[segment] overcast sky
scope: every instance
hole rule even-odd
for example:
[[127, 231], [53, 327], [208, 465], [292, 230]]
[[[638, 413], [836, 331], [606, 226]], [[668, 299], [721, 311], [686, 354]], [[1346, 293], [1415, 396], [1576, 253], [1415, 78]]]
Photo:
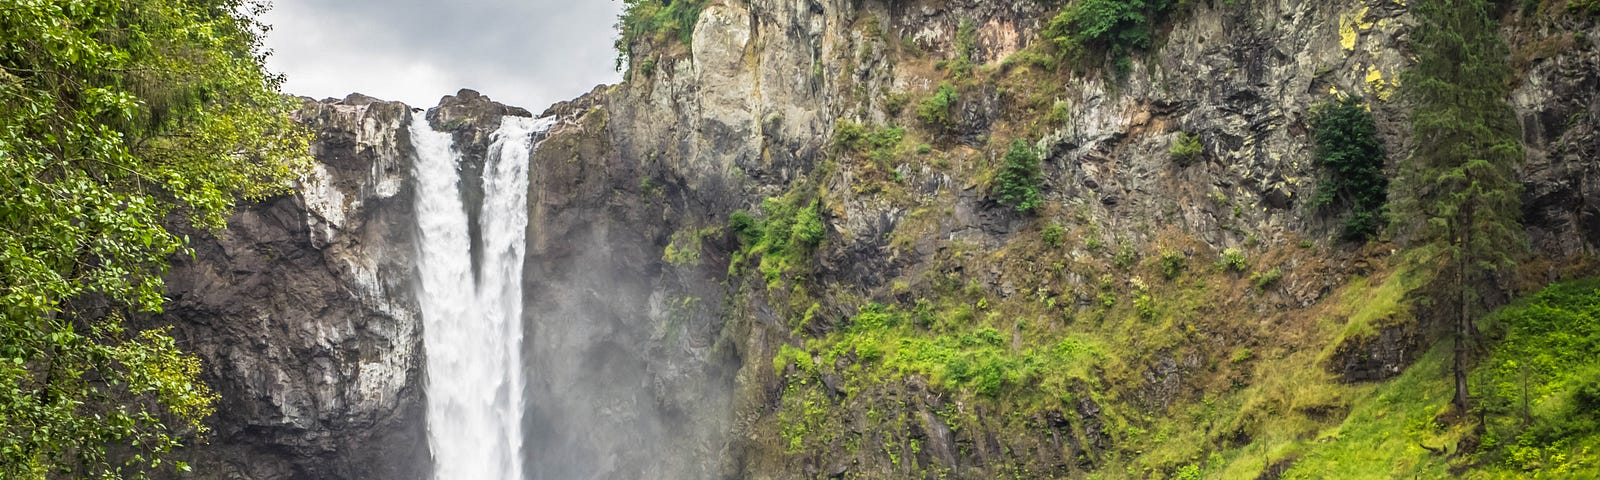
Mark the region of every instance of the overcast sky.
[[273, 26], [266, 43], [273, 52], [268, 64], [270, 70], [288, 75], [285, 92], [317, 98], [338, 97], [354, 92], [422, 107], [434, 107], [441, 97], [464, 87], [475, 89], [500, 102], [538, 112], [554, 102], [574, 98], [600, 84], [617, 82], [619, 75], [613, 69], [614, 24], [622, 2], [612, 0], [274, 0], [274, 8], [262, 19]]

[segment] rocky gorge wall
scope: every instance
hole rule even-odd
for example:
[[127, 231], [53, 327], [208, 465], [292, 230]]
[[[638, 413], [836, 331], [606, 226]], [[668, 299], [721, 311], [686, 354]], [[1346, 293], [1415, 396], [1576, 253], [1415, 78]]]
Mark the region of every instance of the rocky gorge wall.
[[313, 152], [318, 161], [315, 172], [298, 186], [296, 194], [243, 207], [223, 233], [214, 236], [195, 233], [194, 258], [179, 258], [168, 276], [170, 301], [160, 322], [176, 326], [174, 335], [205, 361], [205, 380], [221, 395], [208, 443], [182, 452], [201, 478], [287, 479], [310, 478], [424, 478], [430, 467], [423, 420], [420, 319], [409, 279], [415, 266], [410, 143], [405, 128], [413, 113], [404, 105], [355, 96], [339, 102], [309, 103], [298, 117], [317, 134]]
[[[1394, 96], [1407, 61], [1408, 7], [1394, 0], [1192, 2], [1163, 26], [1156, 49], [1132, 57], [1120, 77], [1108, 65], [1050, 72], [1027, 60], [1053, 7], [1034, 2], [822, 0], [710, 1], [687, 45], [646, 41], [632, 46], [630, 79], [544, 111], [561, 119], [532, 159], [524, 293], [528, 398], [526, 461], [534, 478], [904, 478], [916, 476], [1083, 475], [1134, 449], [1137, 427], [1209, 394], [1205, 383], [1264, 384], [1240, 351], [1289, 356], [1324, 348], [1316, 317], [1355, 278], [1382, 273], [1393, 243], [1353, 249], [1332, 239], [1338, 223], [1308, 203], [1320, 176], [1307, 136], [1311, 107], [1339, 91], [1370, 101], [1394, 169], [1408, 156], [1406, 106]], [[243, 209], [223, 236], [198, 241], [196, 257], [173, 268], [167, 324], [205, 360], [208, 381], [223, 396], [210, 445], [192, 450], [200, 478], [422, 478], [429, 469], [423, 421], [420, 324], [409, 286], [413, 257], [407, 124], [422, 113], [404, 105], [356, 97], [307, 104], [300, 117], [317, 132], [318, 171], [294, 195]], [[1138, 346], [1128, 358], [1091, 375], [1121, 383], [1068, 385], [1074, 400], [1018, 419], [916, 376], [850, 384], [850, 359], [816, 378], [772, 362], [782, 349], [844, 330], [864, 302], [905, 303], [940, 292], [937, 278], [956, 278], [996, 310], [1070, 330], [1106, 297], [1134, 298], [1154, 282], [1154, 258], [1173, 251], [1200, 266], [1228, 248], [1248, 252], [1254, 269], [1282, 268], [1282, 282], [1256, 294], [1242, 278], [1208, 296], [1230, 298], [1201, 310], [1171, 315], [1182, 340]], [[1525, 219], [1537, 258], [1522, 276], [1547, 280], [1581, 267], [1600, 239], [1600, 26], [1591, 18], [1507, 12], [1503, 24], [1519, 73], [1513, 98], [1529, 155], [1523, 170]], [[728, 219], [738, 210], [761, 212], [763, 200], [792, 194], [819, 201], [827, 235], [805, 268], [774, 284], [738, 269], [746, 257]], [[1416, 359], [1429, 335], [1422, 322], [1339, 345], [1329, 375], [1351, 381], [1385, 381]], [[1044, 151], [1045, 209], [1038, 216], [1018, 215], [987, 194], [998, 159], [1013, 138]], [[446, 99], [423, 119], [454, 134], [474, 166], [501, 115], [526, 113], [466, 91]], [[839, 151], [836, 121], [908, 128], [906, 146], [881, 162]], [[785, 434], [807, 389], [825, 390], [827, 427], [846, 434], [798, 449]], [[959, 83], [952, 124], [942, 131], [919, 126], [916, 104], [947, 82]], [[1177, 166], [1167, 149], [1179, 134], [1196, 134], [1206, 148], [1198, 162]], [[1044, 255], [1039, 231], [1061, 225], [1069, 246]], [[959, 78], [947, 66], [966, 56], [974, 65], [973, 77]], [[1033, 296], [1050, 299], [1048, 313], [1024, 308]], [[1120, 251], [1133, 252], [1135, 267], [1116, 267]], [[1103, 315], [1131, 315], [1132, 306], [1116, 306]], [[1003, 331], [1017, 351], [1024, 333]], [[1345, 404], [1306, 417], [1348, 412]], [[969, 414], [944, 413], [970, 402]]]
[[[1038, 65], [1040, 32], [1054, 7], [1033, 1], [710, 1], [686, 45], [657, 41], [632, 44], [630, 80], [582, 99], [590, 111], [580, 124], [610, 130], [601, 142], [655, 183], [675, 186], [705, 218], [665, 217], [668, 228], [682, 231], [726, 225], [734, 210], [761, 211], [763, 199], [793, 194], [820, 202], [828, 237], [790, 284], [732, 274], [727, 325], [742, 358], [732, 437], [734, 477], [779, 478], [930, 476], [989, 477], [1003, 472], [1069, 476], [1100, 468], [1154, 418], [1219, 391], [1258, 383], [1251, 354], [1301, 358], [1305, 350], [1331, 352], [1302, 362], [1324, 366], [1333, 382], [1378, 382], [1398, 375], [1437, 338], [1426, 312], [1397, 314], [1373, 335], [1326, 337], [1324, 321], [1365, 321], [1338, 310], [1336, 293], [1369, 276], [1383, 279], [1397, 242], [1358, 249], [1337, 241], [1337, 219], [1309, 201], [1322, 174], [1309, 139], [1313, 106], [1342, 93], [1369, 103], [1387, 147], [1391, 173], [1410, 157], [1408, 107], [1397, 92], [1410, 59], [1408, 33], [1414, 22], [1405, 1], [1189, 2], [1162, 24], [1150, 52], [1132, 55], [1121, 73], [1113, 61], [1051, 71]], [[1194, 270], [1230, 248], [1243, 252], [1254, 275], [1223, 277], [1221, 298], [1192, 312], [1160, 312], [1188, 337], [1170, 344], [1124, 340], [1135, 353], [1095, 376], [1125, 382], [1111, 387], [1074, 387], [1079, 401], [1020, 421], [1003, 408], [952, 420], [943, 409], [971, 395], [928, 388], [926, 377], [850, 383], [855, 353], [815, 372], [781, 362], [780, 347], [807, 344], [850, 329], [858, 308], [867, 302], [907, 305], [938, 290], [935, 274], [959, 278], [1004, 316], [1023, 311], [1009, 348], [1022, 351], [1022, 324], [1061, 322], [1022, 304], [1033, 296], [1064, 311], [1068, 331], [1074, 318], [1097, 317], [1103, 299], [1111, 316], [1143, 316], [1117, 297], [1195, 303], [1154, 283], [1157, 259], [1175, 251]], [[1499, 10], [1517, 77], [1512, 103], [1522, 124], [1529, 156], [1523, 170], [1525, 221], [1535, 254], [1517, 281], [1536, 285], [1584, 270], [1595, 250], [1597, 112], [1596, 21], [1547, 3]], [[1036, 217], [1012, 213], [987, 194], [1005, 144], [1019, 138], [1044, 153], [1044, 208]], [[840, 120], [875, 128], [905, 127], [903, 145], [869, 161], [839, 145]], [[705, 246], [707, 262], [688, 269], [713, 278], [737, 270], [743, 250], [729, 234]], [[951, 124], [940, 131], [918, 118], [918, 104], [948, 82], [957, 86]], [[1198, 136], [1205, 150], [1191, 166], [1174, 163], [1168, 148], [1184, 133]], [[1047, 226], [1066, 230], [1065, 254], [1034, 253]], [[1247, 422], [1234, 433], [1213, 433], [1218, 445], [1249, 443], [1255, 428]], [[813, 350], [799, 365], [833, 357]], [[951, 67], [962, 60], [975, 64], [970, 74]], [[1249, 285], [1271, 271], [1270, 288]], [[1334, 398], [1332, 412], [1351, 407]]]

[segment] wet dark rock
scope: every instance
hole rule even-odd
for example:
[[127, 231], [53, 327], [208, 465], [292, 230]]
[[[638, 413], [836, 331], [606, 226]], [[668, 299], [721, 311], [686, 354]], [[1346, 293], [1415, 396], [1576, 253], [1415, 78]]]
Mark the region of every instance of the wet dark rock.
[[1327, 362], [1328, 369], [1344, 382], [1370, 382], [1390, 379], [1397, 376], [1423, 353], [1428, 341], [1421, 328], [1414, 321], [1405, 324], [1382, 328], [1374, 335], [1349, 338], [1339, 345]]
[[1078, 401], [1077, 410], [1083, 430], [1083, 436], [1084, 440], [1090, 448], [1090, 455], [1097, 457], [1112, 446], [1113, 439], [1106, 429], [1106, 421], [1102, 414], [1102, 409], [1099, 404], [1088, 398], [1083, 398]]

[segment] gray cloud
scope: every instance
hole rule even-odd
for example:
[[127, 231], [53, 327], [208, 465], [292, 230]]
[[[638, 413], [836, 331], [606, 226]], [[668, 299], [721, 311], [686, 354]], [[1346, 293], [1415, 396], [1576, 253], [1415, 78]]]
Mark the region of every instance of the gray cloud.
[[276, 0], [274, 9], [263, 19], [274, 27], [267, 37], [267, 47], [273, 51], [268, 68], [287, 75], [286, 92], [318, 98], [341, 97], [353, 91], [423, 107], [435, 105], [440, 97], [464, 87], [478, 90], [501, 102], [538, 111], [554, 102], [574, 98], [599, 84], [616, 82], [620, 76], [613, 70], [614, 23], [621, 6], [617, 0]]

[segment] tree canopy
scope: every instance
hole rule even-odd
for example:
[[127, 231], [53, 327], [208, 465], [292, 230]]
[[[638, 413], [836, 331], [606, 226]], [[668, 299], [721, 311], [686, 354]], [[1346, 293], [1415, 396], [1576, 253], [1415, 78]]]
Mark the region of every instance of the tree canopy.
[[129, 331], [122, 323], [135, 314], [161, 311], [167, 259], [186, 252], [188, 238], [170, 226], [181, 223], [204, 229], [220, 229], [237, 201], [281, 193], [307, 165], [307, 134], [288, 118], [295, 102], [279, 94], [281, 79], [266, 72], [260, 40], [266, 27], [255, 19], [267, 6], [255, 0], [0, 0], [0, 478], [138, 478], [152, 468], [187, 468], [162, 460], [184, 437], [202, 431], [215, 397], [198, 379], [199, 360], [182, 352], [166, 330]]

